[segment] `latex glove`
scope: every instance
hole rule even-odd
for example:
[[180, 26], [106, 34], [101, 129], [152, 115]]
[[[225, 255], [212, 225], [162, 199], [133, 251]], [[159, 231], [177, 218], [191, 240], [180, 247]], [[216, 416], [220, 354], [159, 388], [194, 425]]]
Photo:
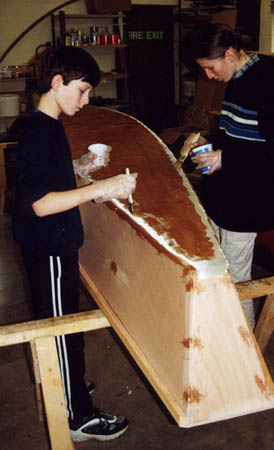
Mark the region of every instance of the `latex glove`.
[[[97, 154], [94, 153], [89, 151], [89, 152], [81, 156], [78, 160], [74, 160], [73, 162], [74, 172], [83, 178], [88, 179], [89, 179], [89, 174], [90, 172], [94, 172], [100, 169], [103, 166], [99, 166], [94, 162], [95, 158], [96, 160]], [[108, 148], [105, 153], [104, 163], [103, 167], [107, 166], [110, 159], [109, 152], [111, 151], [111, 147], [109, 145]]]
[[114, 199], [124, 199], [129, 197], [129, 195], [133, 193], [136, 187], [136, 180], [138, 175], [137, 173], [133, 173], [128, 175], [122, 174], [103, 180], [98, 181], [94, 181], [93, 185], [94, 184], [96, 188], [96, 197], [93, 198], [96, 203], [100, 203]]
[[217, 170], [220, 170], [222, 167], [222, 150], [218, 150], [214, 151], [202, 153], [200, 153], [191, 158], [191, 160], [196, 164], [198, 164], [196, 170], [201, 169], [208, 166], [212, 166], [211, 167], [210, 171], [206, 173], [206, 175], [210, 175], [211, 174]]

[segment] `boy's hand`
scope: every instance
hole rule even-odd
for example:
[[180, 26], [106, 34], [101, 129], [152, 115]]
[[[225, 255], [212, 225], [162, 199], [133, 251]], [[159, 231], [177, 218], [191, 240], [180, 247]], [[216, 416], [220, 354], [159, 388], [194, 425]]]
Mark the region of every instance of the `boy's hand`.
[[92, 184], [96, 187], [96, 193], [94, 197], [95, 203], [100, 203], [114, 199], [124, 199], [129, 197], [129, 195], [133, 193], [136, 187], [136, 181], [138, 174], [134, 173], [129, 175], [123, 174], [118, 175], [104, 180], [96, 181]]
[[[81, 156], [78, 160], [74, 160], [73, 163], [74, 168], [74, 172], [83, 178], [87, 179], [89, 178], [89, 174], [90, 172], [94, 172], [100, 169], [103, 166], [99, 166], [94, 162], [95, 158], [96, 160], [97, 154], [94, 153], [89, 151], [89, 152]], [[105, 153], [104, 163], [103, 167], [107, 167], [109, 160], [110, 162], [110, 158], [109, 154], [111, 150], [111, 146], [108, 146], [108, 148]]]

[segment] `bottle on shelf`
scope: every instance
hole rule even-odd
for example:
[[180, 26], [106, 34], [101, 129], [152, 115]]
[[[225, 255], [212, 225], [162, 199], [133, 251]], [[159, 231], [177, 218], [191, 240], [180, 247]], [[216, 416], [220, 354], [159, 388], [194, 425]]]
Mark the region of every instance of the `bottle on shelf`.
[[74, 29], [73, 28], [70, 30], [71, 40], [71, 45], [74, 46], [76, 45], [76, 33]]
[[65, 44], [66, 46], [70, 46], [72, 45], [72, 41], [70, 32], [67, 31], [65, 35]]
[[98, 27], [92, 26], [94, 27], [90, 27], [90, 44], [93, 45], [98, 45], [97, 41], [98, 37]]
[[98, 33], [98, 37], [97, 44], [100, 45], [105, 45], [105, 37], [104, 39], [105, 33], [105, 29], [104, 27], [100, 27]]
[[105, 28], [104, 35], [104, 45], [108, 45], [109, 43], [109, 33], [107, 25]]
[[72, 28], [65, 33], [65, 46], [88, 46], [90, 45], [95, 46], [107, 46], [121, 44], [121, 40], [120, 40], [118, 35], [114, 32], [113, 27], [109, 26], [101, 27], [92, 26], [89, 30], [84, 30], [78, 29], [76, 30]]
[[86, 29], [83, 33], [83, 44], [81, 45], [85, 46], [89, 46], [90, 44], [90, 40], [89, 31], [87, 30]]
[[118, 41], [118, 37], [114, 32], [113, 27], [110, 27], [109, 30], [109, 44], [112, 45], [117, 45]]

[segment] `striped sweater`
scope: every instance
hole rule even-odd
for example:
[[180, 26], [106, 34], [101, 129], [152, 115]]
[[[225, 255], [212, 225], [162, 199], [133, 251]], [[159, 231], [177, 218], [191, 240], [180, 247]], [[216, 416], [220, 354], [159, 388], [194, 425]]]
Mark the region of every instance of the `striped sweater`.
[[274, 228], [274, 95], [274, 58], [260, 55], [253, 54], [248, 63], [228, 82], [222, 108], [219, 125], [219, 131], [213, 139], [214, 149], [222, 149], [222, 169], [206, 177], [201, 190], [201, 199], [209, 216], [221, 227], [233, 231], [262, 231]]
[[234, 103], [224, 101], [223, 104], [222, 111], [220, 119], [220, 129], [225, 131], [225, 133], [232, 137], [241, 139], [245, 139], [253, 141], [265, 142], [267, 140], [262, 137], [259, 131], [258, 126], [258, 112], [254, 110], [251, 110], [243, 108]]

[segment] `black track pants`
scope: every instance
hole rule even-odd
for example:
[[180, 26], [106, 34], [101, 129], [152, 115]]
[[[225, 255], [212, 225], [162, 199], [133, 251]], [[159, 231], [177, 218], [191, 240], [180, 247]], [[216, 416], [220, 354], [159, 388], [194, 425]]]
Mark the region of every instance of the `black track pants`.
[[[40, 319], [65, 315], [79, 312], [79, 278], [78, 255], [68, 256], [63, 257], [42, 255], [38, 252], [23, 248], [22, 254], [30, 285], [31, 302], [35, 319]], [[85, 366], [84, 355], [84, 337], [83, 333], [78, 333], [64, 336], [58, 336], [56, 340], [68, 416], [71, 420], [79, 420], [92, 413], [92, 402], [84, 381]]]

